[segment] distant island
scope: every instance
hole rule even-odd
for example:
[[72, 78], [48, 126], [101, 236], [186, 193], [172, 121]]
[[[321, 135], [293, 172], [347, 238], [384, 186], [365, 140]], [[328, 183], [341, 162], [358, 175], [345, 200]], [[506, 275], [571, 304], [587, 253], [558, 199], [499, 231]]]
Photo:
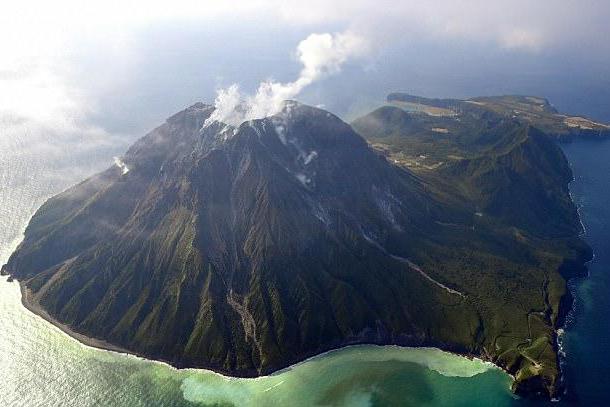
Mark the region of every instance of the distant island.
[[234, 376], [254, 376], [270, 373], [327, 350], [356, 343], [430, 346], [491, 361], [515, 376], [514, 392], [533, 397], [555, 397], [562, 387], [557, 335], [573, 302], [566, 284], [568, 278], [584, 275], [592, 251], [580, 238], [581, 224], [567, 188], [573, 174], [555, 139], [608, 136], [610, 127], [584, 118], [559, 114], [544, 98], [515, 96], [456, 99], [428, 99], [395, 92], [385, 105], [348, 125], [330, 112], [289, 101], [277, 115], [233, 126], [207, 121], [215, 107], [198, 103], [178, 113], [134, 144], [113, 166], [48, 200], [31, 219], [23, 241], [1, 272], [20, 280], [25, 305], [81, 340], [95, 346], [127, 351], [183, 367], [207, 368]]

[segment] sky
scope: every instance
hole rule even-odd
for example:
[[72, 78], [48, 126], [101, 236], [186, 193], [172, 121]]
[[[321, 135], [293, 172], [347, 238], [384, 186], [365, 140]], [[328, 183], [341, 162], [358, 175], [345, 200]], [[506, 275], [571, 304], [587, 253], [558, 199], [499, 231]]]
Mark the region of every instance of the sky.
[[382, 103], [386, 94], [397, 90], [432, 97], [464, 97], [499, 94], [527, 94], [545, 96], [560, 110], [610, 121], [610, 1], [587, 0], [496, 0], [379, 1], [360, 0], [260, 1], [124, 1], [85, 2], [72, 0], [40, 1], [3, 2], [0, 17], [0, 122], [3, 135], [30, 132], [111, 143], [134, 139], [162, 122], [166, 117], [197, 101], [212, 103], [224, 94], [224, 102], [245, 98], [251, 102], [251, 115], [267, 114], [282, 96], [325, 108], [349, 120]]

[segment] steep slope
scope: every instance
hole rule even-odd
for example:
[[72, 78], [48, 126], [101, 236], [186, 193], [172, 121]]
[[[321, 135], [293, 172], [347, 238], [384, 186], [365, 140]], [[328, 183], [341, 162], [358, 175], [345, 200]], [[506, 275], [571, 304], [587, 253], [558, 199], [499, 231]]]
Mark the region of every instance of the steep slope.
[[[517, 386], [524, 391], [554, 394], [558, 387], [556, 328], [566, 290], [560, 267], [579, 266], [586, 250], [575, 235], [578, 227], [569, 224], [572, 207], [568, 205], [554, 236], [519, 227], [514, 211], [496, 207], [494, 184], [506, 174], [496, 169], [510, 167], [525, 177], [541, 154], [552, 161], [548, 144], [540, 144], [536, 150], [513, 154], [524, 133], [485, 122], [483, 128], [494, 128], [502, 141], [481, 137], [481, 151], [503, 151], [492, 158], [473, 155], [472, 161], [419, 173], [392, 164], [374, 150], [343, 121], [323, 110], [288, 102], [280, 114], [233, 127], [216, 122], [205, 123], [214, 108], [199, 103], [177, 114], [132, 146], [123, 158], [124, 168], [113, 167], [49, 200], [33, 217], [22, 243], [3, 270], [21, 281], [28, 293], [24, 300], [38, 304], [59, 322], [78, 332], [146, 356], [166, 360], [176, 365], [206, 367], [236, 375], [256, 375], [276, 370], [316, 353], [349, 343], [428, 345], [491, 359], [518, 375]], [[565, 168], [549, 167], [549, 185], [562, 184], [548, 191], [550, 200], [565, 195]], [[488, 193], [487, 201], [464, 194], [463, 185], [475, 185], [479, 194]], [[474, 202], [484, 202], [490, 216], [478, 216]], [[468, 177], [462, 185], [452, 181], [451, 170]], [[531, 188], [521, 189], [525, 199], [539, 200]]]
[[[348, 125], [324, 111], [290, 104], [281, 116], [245, 123], [237, 129], [217, 125], [201, 128], [211, 109], [198, 104], [177, 115], [133, 146], [122, 159], [129, 169], [127, 174], [114, 167], [50, 200], [39, 211], [28, 228], [25, 241], [11, 259], [6, 269], [32, 289], [35, 299], [57, 319], [80, 332], [99, 337], [142, 354], [166, 359], [181, 366], [205, 366], [245, 376], [275, 370], [307, 355], [348, 342], [446, 343], [451, 347], [467, 351], [480, 324], [475, 310], [463, 299], [403, 260], [412, 241], [418, 240], [431, 217], [441, 216], [442, 207], [424, 197], [422, 184], [411, 175], [389, 165], [370, 150]], [[445, 325], [436, 322], [451, 316]]]
[[[376, 149], [391, 161], [418, 175], [429, 187], [430, 192], [453, 207], [462, 205], [471, 211], [474, 219], [466, 225], [447, 224], [447, 234], [462, 233], [468, 225], [478, 230], [476, 240], [484, 235], [482, 227], [492, 229], [492, 239], [504, 235], [505, 252], [502, 258], [514, 260], [524, 255], [526, 264], [536, 266], [539, 270], [529, 274], [527, 281], [519, 280], [525, 270], [515, 270], [491, 259], [472, 259], [469, 254], [464, 257], [476, 271], [475, 292], [485, 298], [483, 308], [491, 304], [493, 316], [488, 318], [505, 318], [504, 327], [496, 330], [486, 328], [485, 338], [492, 338], [490, 356], [499, 364], [516, 373], [516, 389], [527, 392], [543, 386], [538, 380], [548, 374], [555, 377], [559, 375], [556, 359], [557, 337], [555, 330], [562, 326], [565, 315], [573, 303], [565, 282], [567, 278], [585, 273], [584, 263], [591, 258], [591, 251], [578, 237], [581, 231], [578, 215], [569, 195], [568, 184], [572, 178], [571, 170], [561, 150], [546, 134], [526, 123], [477, 106], [460, 109], [460, 101], [432, 100], [410, 97], [409, 103], [431, 103], [436, 110], [416, 109], [390, 105], [384, 106], [354, 121], [352, 125]], [[508, 327], [512, 330], [521, 325], [507, 315], [504, 307], [511, 304], [510, 296], [517, 298], [536, 297], [536, 285], [544, 298], [544, 306], [529, 304], [529, 310], [517, 311], [526, 313], [528, 335], [517, 339], [503, 330]], [[435, 264], [419, 261], [432, 269], [442, 269], [444, 277], [465, 280], [461, 270], [470, 268], [445, 259]], [[537, 362], [525, 367], [533, 353]], [[552, 330], [540, 329], [540, 320]], [[478, 257], [488, 250], [476, 249]], [[494, 271], [488, 275], [486, 267], [491, 267]], [[545, 368], [555, 373], [544, 373]]]
[[450, 115], [436, 116], [422, 112], [409, 112], [394, 106], [384, 106], [352, 122], [353, 127], [376, 148], [396, 163], [410, 169], [433, 184], [446, 184], [443, 189], [452, 188], [465, 199], [472, 203], [473, 211], [490, 215], [507, 225], [520, 227], [536, 235], [548, 237], [569, 236], [579, 234], [580, 224], [567, 187], [572, 178], [571, 170], [560, 148], [540, 130], [518, 120], [477, 108]]

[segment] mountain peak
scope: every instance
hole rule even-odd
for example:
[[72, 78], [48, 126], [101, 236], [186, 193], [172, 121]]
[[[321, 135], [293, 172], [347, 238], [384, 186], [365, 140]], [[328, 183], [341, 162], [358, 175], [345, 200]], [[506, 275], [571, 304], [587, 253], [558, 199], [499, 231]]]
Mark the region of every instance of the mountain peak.
[[205, 104], [201, 102], [197, 102], [183, 110], [176, 113], [169, 117], [166, 121], [170, 123], [174, 123], [183, 120], [187, 118], [196, 118], [203, 117], [207, 118], [211, 113], [214, 109], [214, 105]]

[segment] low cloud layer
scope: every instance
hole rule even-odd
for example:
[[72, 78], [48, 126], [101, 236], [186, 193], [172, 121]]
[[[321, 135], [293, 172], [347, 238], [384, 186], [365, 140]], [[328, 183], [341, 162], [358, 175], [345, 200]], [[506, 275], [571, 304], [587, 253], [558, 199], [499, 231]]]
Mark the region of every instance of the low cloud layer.
[[277, 4], [278, 12], [287, 22], [305, 24], [334, 23], [344, 24], [354, 31], [391, 41], [397, 35], [412, 35], [415, 42], [423, 36], [443, 41], [453, 39], [494, 44], [499, 47], [532, 51], [540, 51], [573, 47], [579, 44], [608, 49], [608, 44], [602, 32], [606, 32], [608, 19], [610, 15], [610, 2], [603, 0], [543, 0], [534, 2], [527, 0], [439, 0], [431, 2], [412, 0], [395, 1], [349, 0], [311, 0], [307, 2], [293, 1], [282, 1]]
[[[600, 35], [600, 30], [605, 30], [610, 12], [610, 3], [605, 0], [542, 0], [533, 2], [529, 0], [439, 0], [432, 2], [413, 0], [312, 0], [305, 2], [298, 0], [244, 0], [227, 3], [190, 0], [175, 0], [170, 8], [163, 0], [149, 0], [145, 2], [137, 0], [111, 0], [104, 2], [85, 2], [73, 0], [59, 0], [52, 2], [37, 0], [24, 0], [5, 5], [0, 22], [13, 32], [16, 28], [27, 36], [53, 26], [59, 31], [76, 27], [81, 29], [99, 26], [114, 30], [162, 21], [185, 19], [238, 21], [242, 18], [262, 20], [272, 24], [280, 20], [292, 25], [342, 24], [345, 29], [356, 30], [365, 27], [382, 35], [387, 35], [391, 32], [418, 32], [429, 36], [448, 37], [458, 36], [470, 40], [493, 41], [502, 46], [526, 48], [567, 44], [582, 40], [603, 45], [606, 36]], [[19, 30], [25, 23], [35, 24], [38, 30]], [[9, 39], [21, 35], [8, 35]]]
[[275, 114], [280, 110], [283, 101], [297, 97], [304, 88], [326, 76], [338, 73], [345, 62], [352, 58], [364, 55], [368, 49], [368, 44], [366, 40], [350, 32], [333, 34], [327, 33], [312, 33], [298, 44], [296, 53], [302, 67], [298, 78], [292, 82], [282, 83], [271, 80], [262, 82], [254, 95], [241, 94], [238, 84], [234, 84], [227, 88], [219, 90], [215, 102], [216, 109], [207, 122], [217, 121], [236, 126], [247, 120], [265, 117]]
[[[610, 44], [607, 40], [610, 2], [603, 0], [497, 0], [380, 1], [366, 0], [252, 0], [227, 3], [177, 0], [169, 8], [163, 0], [111, 0], [104, 2], [22, 0], [5, 4], [0, 19], [0, 116], [5, 132], [20, 132], [26, 125], [59, 134], [77, 134], [91, 138], [102, 138], [109, 121], [116, 120], [113, 131], [131, 126], [141, 132], [189, 102], [201, 99], [209, 102], [216, 86], [239, 81], [240, 86], [228, 87], [217, 95], [218, 115], [234, 123], [246, 118], [265, 116], [275, 111], [283, 99], [303, 97], [303, 89], [318, 93], [307, 101], [337, 108], [329, 98], [343, 90], [349, 100], [371, 97], [361, 90], [369, 80], [371, 89], [379, 89], [379, 93], [420, 87], [430, 93], [430, 81], [451, 92], [450, 84], [465, 83], [464, 76], [477, 74], [476, 83], [483, 83], [487, 74], [494, 84], [506, 83], [507, 92], [529, 91], [529, 87], [515, 88], [512, 76], [532, 72], [531, 67], [515, 64], [512, 60], [536, 61], [541, 78], [551, 77], [570, 63], [571, 86], [588, 80], [588, 89], [600, 89], [610, 79]], [[365, 54], [371, 50], [364, 62], [370, 74], [360, 86], [328, 87], [327, 94], [312, 85], [328, 75], [336, 74], [349, 59]], [[313, 34], [300, 44], [296, 55], [303, 68], [295, 81], [265, 81], [250, 95], [242, 92], [269, 75], [283, 78], [294, 69], [287, 47], [310, 32], [338, 32], [343, 34]], [[503, 59], [491, 60], [509, 53], [514, 69], [497, 80], [499, 65], [507, 66]], [[186, 36], [188, 24], [207, 30], [204, 35]], [[264, 37], [271, 31], [277, 37], [256, 49], [257, 41]], [[393, 80], [384, 66], [391, 66], [398, 78]], [[152, 39], [147, 36], [156, 29], [164, 34]], [[463, 63], [469, 55], [476, 55], [475, 62]], [[236, 116], [236, 105], [246, 103]], [[435, 69], [444, 64], [450, 72]], [[375, 69], [383, 73], [373, 79]], [[554, 82], [567, 84], [563, 77]]]

